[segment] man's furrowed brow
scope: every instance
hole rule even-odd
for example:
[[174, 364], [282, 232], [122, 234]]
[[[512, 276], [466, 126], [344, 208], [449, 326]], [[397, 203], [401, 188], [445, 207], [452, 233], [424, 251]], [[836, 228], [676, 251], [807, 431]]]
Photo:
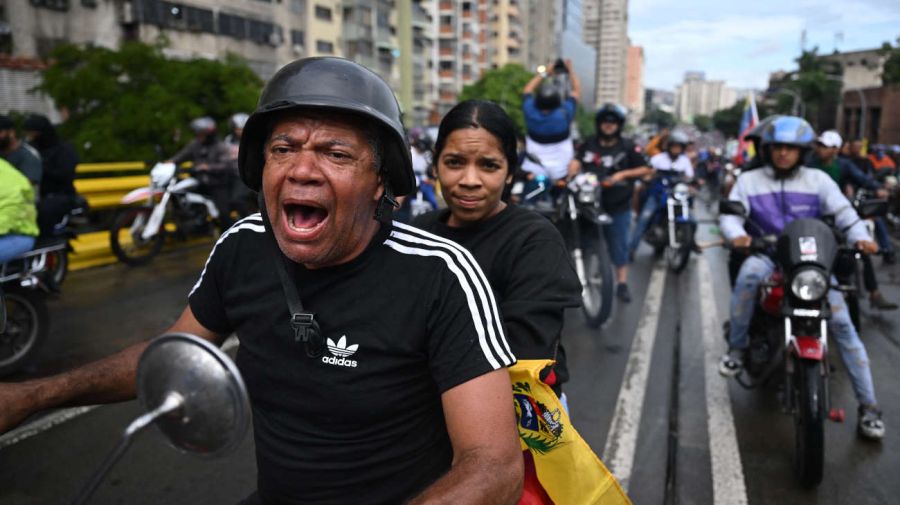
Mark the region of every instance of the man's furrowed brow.
[[295, 143], [295, 139], [289, 135], [285, 133], [280, 133], [282, 134], [277, 134], [270, 137], [267, 144], [271, 144], [277, 141], [283, 141], [291, 144]]

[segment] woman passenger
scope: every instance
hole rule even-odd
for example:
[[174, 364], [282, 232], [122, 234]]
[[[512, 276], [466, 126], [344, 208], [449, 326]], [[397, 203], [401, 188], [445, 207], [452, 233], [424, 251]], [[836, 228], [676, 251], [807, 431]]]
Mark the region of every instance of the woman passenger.
[[546, 218], [524, 208], [504, 203], [501, 196], [518, 168], [516, 126], [502, 108], [490, 101], [470, 100], [456, 105], [442, 120], [434, 149], [435, 172], [448, 208], [426, 214], [414, 220], [413, 225], [459, 243], [470, 251], [485, 273], [494, 291], [511, 349], [518, 359], [555, 359], [557, 365], [541, 373], [541, 379], [553, 388], [566, 405], [561, 386], [568, 378], [565, 356], [560, 341], [565, 308], [580, 306], [581, 285], [574, 270], [562, 236]]

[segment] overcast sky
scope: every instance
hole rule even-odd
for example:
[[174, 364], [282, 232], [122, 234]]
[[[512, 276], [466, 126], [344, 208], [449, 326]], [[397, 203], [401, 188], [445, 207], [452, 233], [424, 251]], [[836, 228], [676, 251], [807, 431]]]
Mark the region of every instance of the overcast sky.
[[[760, 0], [750, 1], [706, 0], [629, 0], [629, 36], [633, 44], [643, 46], [645, 58], [644, 87], [670, 90], [680, 83], [685, 72], [691, 70], [705, 71], [707, 79], [725, 80], [732, 87], [765, 89], [769, 73], [774, 70], [797, 68], [794, 59], [799, 55], [801, 32], [805, 27], [807, 35], [807, 50], [818, 45], [820, 54], [833, 52], [836, 42], [838, 50], [847, 51], [880, 47], [884, 41], [894, 42], [900, 34], [900, 0]], [[842, 41], [834, 39], [837, 32], [843, 33]]]

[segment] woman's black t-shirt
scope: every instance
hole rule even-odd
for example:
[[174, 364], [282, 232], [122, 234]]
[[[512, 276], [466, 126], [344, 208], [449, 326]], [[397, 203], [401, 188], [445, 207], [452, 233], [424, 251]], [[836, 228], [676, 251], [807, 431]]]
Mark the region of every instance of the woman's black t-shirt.
[[259, 495], [266, 504], [397, 504], [409, 500], [449, 470], [453, 454], [443, 415], [441, 394], [456, 385], [515, 362], [505, 339], [491, 291], [474, 259], [462, 247], [400, 223], [382, 230], [360, 257], [335, 267], [311, 270], [290, 264], [305, 309], [314, 313], [327, 344], [322, 357], [309, 357], [303, 345], [295, 342], [281, 282], [273, 263], [273, 238], [265, 233], [259, 213], [237, 223], [220, 237], [188, 299], [195, 318], [205, 327], [224, 336], [235, 331], [241, 342], [236, 359], [251, 398], [257, 457]]
[[564, 309], [581, 306], [581, 287], [562, 237], [559, 232], [547, 219], [532, 211], [511, 204], [493, 217], [464, 227], [450, 227], [446, 224], [451, 212], [446, 209], [432, 212], [415, 219], [414, 224], [426, 230], [450, 239], [469, 249], [487, 275], [489, 283], [494, 289], [506, 329], [505, 333], [515, 355], [520, 359], [557, 359], [556, 373], [558, 385], [569, 379], [562, 346], [557, 350], [564, 321]]

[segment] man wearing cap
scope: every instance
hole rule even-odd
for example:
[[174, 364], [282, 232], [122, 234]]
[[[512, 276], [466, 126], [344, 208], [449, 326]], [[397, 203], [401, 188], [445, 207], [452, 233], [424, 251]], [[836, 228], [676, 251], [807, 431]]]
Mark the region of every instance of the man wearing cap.
[[[490, 287], [472, 256], [457, 244], [390, 220], [394, 195], [409, 194], [415, 183], [398, 105], [389, 86], [374, 73], [355, 63], [338, 58], [308, 58], [286, 65], [269, 81], [244, 129], [239, 158], [241, 179], [260, 194], [260, 213], [241, 220], [220, 237], [188, 299], [188, 306], [169, 331], [193, 333], [219, 345], [233, 331], [241, 341], [236, 360], [250, 394], [257, 456], [258, 490], [245, 504], [320, 503], [515, 504], [521, 490], [523, 471], [508, 374], [503, 368], [513, 363]], [[8, 429], [34, 410], [63, 405], [116, 401], [134, 397], [136, 359], [147, 344], [138, 344], [112, 357], [61, 376], [0, 387], [0, 432]]]
[[[852, 162], [845, 158], [837, 156], [842, 144], [842, 137], [835, 130], [829, 130], [821, 133], [815, 143], [815, 147], [808, 157], [806, 165], [812, 168], [818, 168], [827, 173], [838, 185], [843, 190], [849, 187], [863, 188], [874, 191], [879, 198], [887, 197], [887, 193], [877, 181], [862, 171]], [[870, 256], [863, 255], [863, 278], [866, 289], [869, 293], [872, 307], [881, 310], [894, 310], [898, 308], [897, 304], [886, 299], [880, 291]], [[893, 252], [891, 247], [890, 240], [878, 241], [879, 246], [887, 257], [892, 257]], [[877, 231], [880, 218], [876, 218], [876, 233]], [[881, 226], [885, 226], [882, 220]]]
[[7, 115], [0, 115], [0, 156], [20, 171], [33, 184], [36, 194], [40, 183], [42, 174], [42, 164], [40, 156], [37, 151], [19, 138], [17, 132], [15, 123]]

